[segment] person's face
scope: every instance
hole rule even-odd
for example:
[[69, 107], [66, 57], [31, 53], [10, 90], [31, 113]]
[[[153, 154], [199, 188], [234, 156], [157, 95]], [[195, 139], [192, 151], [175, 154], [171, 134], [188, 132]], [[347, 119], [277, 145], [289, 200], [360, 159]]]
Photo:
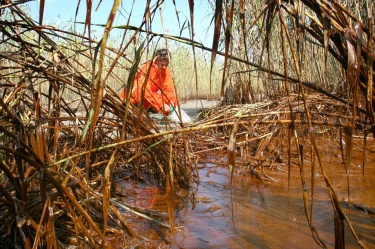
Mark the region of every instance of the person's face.
[[157, 65], [159, 69], [164, 70], [166, 70], [167, 66], [168, 68], [169, 62], [170, 61], [163, 59], [159, 60], [156, 60]]

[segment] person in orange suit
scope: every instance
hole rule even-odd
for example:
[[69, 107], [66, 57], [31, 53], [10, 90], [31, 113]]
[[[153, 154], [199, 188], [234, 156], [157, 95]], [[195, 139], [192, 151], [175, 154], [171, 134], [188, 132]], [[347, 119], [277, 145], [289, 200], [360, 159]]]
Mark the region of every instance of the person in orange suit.
[[[142, 100], [142, 91], [144, 91], [143, 107], [146, 111], [161, 113], [167, 116], [177, 108], [177, 101], [170, 70], [168, 66], [171, 58], [170, 52], [166, 49], [160, 49], [156, 51], [153, 59], [144, 64], [137, 74], [135, 78], [130, 100], [132, 104], [139, 105]], [[120, 96], [125, 99], [125, 91], [123, 91]], [[143, 90], [144, 83], [146, 88]]]

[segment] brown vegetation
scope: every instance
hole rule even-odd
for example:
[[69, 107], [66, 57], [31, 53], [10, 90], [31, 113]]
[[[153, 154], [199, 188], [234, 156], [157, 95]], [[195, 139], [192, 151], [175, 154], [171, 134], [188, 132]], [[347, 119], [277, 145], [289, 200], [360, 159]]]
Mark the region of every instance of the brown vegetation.
[[[0, 1], [0, 30], [2, 37], [0, 44], [0, 221], [0, 236], [3, 246], [34, 248], [42, 246], [57, 248], [70, 243], [98, 248], [106, 246], [109, 233], [126, 235], [141, 240], [127, 222], [121, 210], [126, 210], [150, 219], [144, 210], [116, 202], [115, 175], [143, 181], [164, 188], [168, 197], [169, 227], [173, 233], [173, 200], [177, 190], [189, 187], [201, 152], [227, 147], [229, 169], [242, 167], [261, 181], [270, 178], [258, 169], [282, 163], [290, 168], [293, 149], [297, 152], [296, 165], [303, 167], [301, 137], [311, 146], [312, 156], [324, 174], [316, 139], [321, 132], [333, 134], [332, 139], [342, 144], [343, 164], [350, 168], [354, 133], [363, 135], [365, 145], [369, 132], [375, 133], [373, 74], [374, 42], [372, 13], [374, 6], [368, 1], [352, 1], [350, 5], [344, 5], [337, 1], [249, 1], [215, 1], [213, 5], [215, 13], [213, 47], [208, 48], [193, 42], [194, 38], [165, 37], [191, 46], [193, 53], [198, 48], [212, 52], [212, 64], [218, 54], [225, 56], [220, 94], [228, 93], [221, 106], [203, 112], [200, 120], [190, 126], [181, 125], [181, 129], [160, 131], [146, 113], [119, 98], [118, 93], [108, 82], [116, 82], [131, 90], [134, 75], [149, 41], [157, 35], [144, 28], [157, 9], [146, 6], [144, 21], [139, 27], [124, 26], [124, 38], [118, 49], [106, 47], [113, 20], [121, 1], [116, 0], [101, 42], [66, 31], [43, 26], [43, 7], [46, 1], [40, 1], [41, 10], [39, 24], [32, 20], [18, 7], [23, 2]], [[360, 246], [366, 247], [358, 238], [339, 202], [328, 176], [324, 176], [336, 218], [336, 246], [343, 249], [345, 241], [341, 236], [344, 222], [348, 224]], [[306, 190], [303, 190], [306, 215], [312, 234], [318, 245], [325, 247], [313, 225], [309, 211]], [[141, 32], [147, 34], [147, 39], [131, 48]], [[128, 75], [126, 83], [115, 71], [124, 70]], [[288, 140], [287, 151], [281, 151], [277, 147]], [[256, 103], [258, 99], [273, 99], [268, 102]], [[135, 56], [129, 57], [127, 51], [132, 49]], [[90, 28], [90, 17], [88, 13], [86, 25]], [[104, 66], [106, 60], [110, 61], [108, 67]], [[304, 185], [304, 178], [301, 171], [301, 180]], [[236, 161], [241, 157], [242, 165]]]

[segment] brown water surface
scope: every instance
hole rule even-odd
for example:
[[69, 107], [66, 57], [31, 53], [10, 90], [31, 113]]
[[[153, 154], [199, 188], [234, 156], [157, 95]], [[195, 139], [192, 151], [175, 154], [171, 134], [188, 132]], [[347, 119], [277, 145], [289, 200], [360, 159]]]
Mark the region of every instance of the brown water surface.
[[[232, 187], [227, 167], [210, 164], [200, 165], [199, 178], [191, 191], [181, 192], [177, 195], [175, 207], [175, 234], [173, 235], [165, 228], [150, 221], [134, 216], [130, 222], [135, 224], [136, 232], [148, 239], [149, 243], [139, 247], [152, 248], [320, 248], [313, 237], [305, 215], [301, 180], [299, 167], [294, 165], [291, 170], [290, 187], [288, 191], [288, 179], [287, 164], [272, 169], [264, 168], [264, 173], [276, 180], [263, 183], [251, 177], [248, 172], [239, 168], [235, 171], [234, 183]], [[339, 147], [330, 143], [328, 139], [322, 138], [318, 142], [322, 156], [324, 169], [331, 181], [339, 200], [349, 200], [359, 207], [375, 208], [375, 153], [373, 141], [368, 148], [364, 178], [362, 172], [362, 152], [356, 147], [352, 164], [350, 168], [350, 196], [348, 196], [348, 179], [345, 172]], [[316, 230], [321, 241], [329, 248], [334, 248], [335, 244], [333, 210], [328, 191], [321, 170], [317, 167], [314, 176], [315, 185], [313, 198], [312, 215], [312, 223]], [[134, 192], [131, 199], [134, 205], [150, 210], [150, 215], [167, 224], [168, 220], [165, 195], [156, 188], [140, 185], [127, 187], [127, 191]], [[363, 241], [368, 248], [375, 248], [375, 216], [353, 207], [349, 209], [346, 202], [342, 202], [345, 213], [348, 217], [359, 239]], [[309, 148], [306, 144], [305, 155], [305, 166], [304, 173], [309, 206], [311, 212], [311, 170]], [[360, 248], [349, 228], [345, 224], [345, 238], [346, 248]], [[360, 140], [355, 143], [362, 144]], [[125, 198], [128, 203], [130, 198]]]

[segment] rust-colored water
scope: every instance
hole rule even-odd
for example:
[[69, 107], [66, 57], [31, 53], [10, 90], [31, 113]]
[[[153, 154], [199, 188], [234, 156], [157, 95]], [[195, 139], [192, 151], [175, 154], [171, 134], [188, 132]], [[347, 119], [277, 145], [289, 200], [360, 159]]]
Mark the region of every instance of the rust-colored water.
[[[236, 171], [234, 184], [231, 188], [228, 170], [224, 167], [208, 164], [201, 167], [199, 171], [199, 182], [195, 184], [193, 191], [178, 194], [175, 213], [175, 224], [176, 230], [174, 235], [170, 234], [168, 230], [144, 219], [133, 216], [134, 220], [129, 221], [134, 223], [136, 232], [149, 239], [149, 243], [140, 246], [140, 248], [320, 248], [314, 240], [305, 215], [299, 169], [296, 165], [291, 170], [290, 188], [288, 191], [288, 175], [286, 165], [282, 170], [278, 169], [271, 170], [265, 169], [266, 174], [277, 181], [263, 183], [250, 177], [248, 173]], [[362, 174], [362, 152], [356, 148], [354, 155], [354, 160], [350, 170], [350, 201], [361, 206], [375, 208], [375, 148], [373, 143], [369, 145], [364, 178]], [[328, 248], [334, 248], [335, 244], [333, 213], [332, 205], [321, 170], [316, 168], [315, 177], [315, 187], [312, 214], [312, 223], [318, 233], [319, 237]], [[325, 169], [340, 200], [348, 199], [348, 189], [347, 180], [339, 148], [335, 145], [327, 144], [328, 140], [318, 140], [321, 151]], [[168, 224], [165, 196], [156, 188], [145, 187], [141, 184], [133, 187], [134, 194], [132, 199], [134, 204], [157, 212], [160, 216], [154, 217]], [[350, 209], [343, 205], [344, 210], [359, 238], [369, 248], [375, 248], [375, 217], [355, 208]], [[304, 171], [309, 201], [311, 205], [311, 163], [306, 161], [306, 166]], [[346, 248], [360, 248], [346, 224], [345, 227], [345, 238]], [[310, 158], [307, 148], [304, 157]], [[359, 140], [355, 143], [362, 144]]]

